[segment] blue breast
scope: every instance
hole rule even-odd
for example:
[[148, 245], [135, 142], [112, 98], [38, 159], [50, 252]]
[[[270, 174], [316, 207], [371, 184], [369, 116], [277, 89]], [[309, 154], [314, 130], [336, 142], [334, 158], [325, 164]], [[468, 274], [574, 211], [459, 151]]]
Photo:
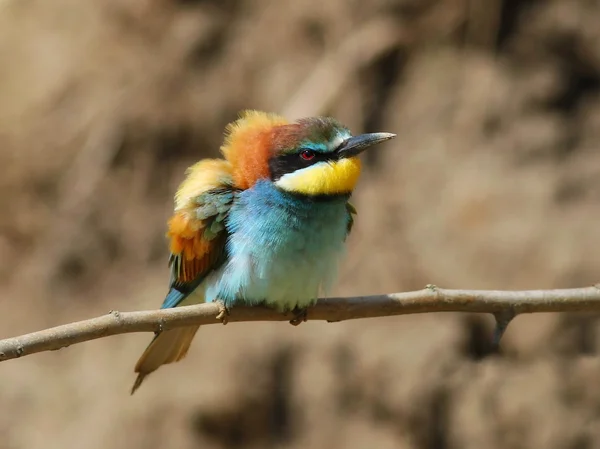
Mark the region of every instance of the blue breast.
[[205, 300], [209, 302], [219, 298], [229, 305], [238, 302], [253, 304], [264, 302], [281, 310], [308, 306], [333, 283], [337, 270], [338, 261], [343, 252], [349, 217], [346, 205], [347, 198], [339, 198], [323, 201], [314, 201], [290, 195], [277, 189], [271, 182], [264, 180], [240, 194], [231, 210], [226, 224], [230, 235], [227, 246], [228, 258], [224, 265], [207, 280]]

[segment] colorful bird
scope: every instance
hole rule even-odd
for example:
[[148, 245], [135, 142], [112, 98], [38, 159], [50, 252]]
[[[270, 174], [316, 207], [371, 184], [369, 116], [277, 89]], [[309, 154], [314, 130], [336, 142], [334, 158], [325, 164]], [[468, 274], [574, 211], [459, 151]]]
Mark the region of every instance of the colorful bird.
[[[310, 117], [289, 124], [283, 117], [256, 111], [247, 111], [227, 127], [225, 140], [221, 149], [224, 159], [203, 159], [187, 170], [187, 176], [176, 193], [174, 214], [169, 221], [167, 235], [170, 241], [170, 288], [161, 308], [169, 308], [205, 302], [221, 301], [226, 309], [235, 304], [265, 304], [282, 312], [294, 311], [296, 318], [290, 322], [297, 324], [306, 317], [306, 308], [315, 303], [320, 293], [327, 290], [334, 280], [338, 260], [343, 253], [344, 243], [353, 223], [354, 208], [348, 201], [359, 177], [361, 164], [357, 156], [367, 148], [396, 136], [389, 133], [375, 133], [352, 136], [348, 129], [332, 118]], [[178, 361], [185, 357], [199, 327], [193, 326], [158, 332], [134, 367], [138, 375], [131, 391], [132, 395], [147, 376], [162, 365]]]

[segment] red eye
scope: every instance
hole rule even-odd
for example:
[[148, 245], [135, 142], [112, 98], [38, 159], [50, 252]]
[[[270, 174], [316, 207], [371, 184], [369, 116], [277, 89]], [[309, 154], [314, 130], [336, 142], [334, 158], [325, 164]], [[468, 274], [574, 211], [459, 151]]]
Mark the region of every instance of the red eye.
[[309, 150], [303, 150], [300, 154], [301, 158], [307, 161], [308, 161], [312, 160], [315, 156], [315, 154], [313, 151]]

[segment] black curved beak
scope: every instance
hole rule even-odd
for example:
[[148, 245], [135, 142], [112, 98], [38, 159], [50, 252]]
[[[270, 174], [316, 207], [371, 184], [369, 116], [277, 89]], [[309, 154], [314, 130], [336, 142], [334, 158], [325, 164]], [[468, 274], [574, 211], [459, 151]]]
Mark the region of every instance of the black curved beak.
[[337, 151], [340, 157], [349, 158], [359, 154], [370, 147], [396, 137], [396, 135], [391, 133], [370, 133], [351, 137], [347, 139], [338, 147]]

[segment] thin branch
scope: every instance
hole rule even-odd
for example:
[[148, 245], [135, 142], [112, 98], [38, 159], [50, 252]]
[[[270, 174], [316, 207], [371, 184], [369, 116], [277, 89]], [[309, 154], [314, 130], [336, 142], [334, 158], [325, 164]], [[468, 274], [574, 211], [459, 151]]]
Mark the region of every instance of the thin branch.
[[[496, 334], [498, 342], [513, 316], [525, 313], [556, 312], [600, 312], [600, 285], [574, 289], [515, 291], [448, 290], [429, 285], [423, 290], [411, 292], [372, 296], [341, 298], [325, 298], [318, 301], [317, 305], [308, 309], [307, 319], [334, 322], [362, 318], [370, 318], [420, 313], [449, 312], [489, 313], [495, 316], [498, 324]], [[138, 332], [158, 332], [179, 327], [220, 323], [217, 317], [221, 309], [218, 302], [163, 310], [124, 312], [111, 311], [108, 315], [64, 325], [16, 337], [0, 340], [0, 362], [39, 352], [59, 349], [78, 343], [119, 334]], [[294, 318], [289, 314], [283, 314], [262, 306], [235, 306], [230, 313], [227, 322], [270, 321], [285, 321]]]

